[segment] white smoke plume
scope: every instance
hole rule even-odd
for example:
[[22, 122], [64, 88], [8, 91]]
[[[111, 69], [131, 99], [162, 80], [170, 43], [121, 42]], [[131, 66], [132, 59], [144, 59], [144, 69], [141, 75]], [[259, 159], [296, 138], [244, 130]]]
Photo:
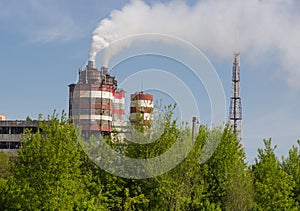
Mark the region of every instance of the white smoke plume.
[[238, 49], [246, 57], [252, 59], [252, 61], [258, 60], [269, 52], [275, 50], [277, 58], [273, 58], [282, 65], [277, 69], [283, 69], [286, 79], [293, 85], [299, 84], [300, 76], [300, 15], [299, 11], [300, 7], [300, 2], [297, 0], [233, 0], [229, 1], [223, 0], [200, 0], [191, 6], [182, 1], [173, 1], [166, 3], [157, 2], [149, 5], [140, 0], [132, 0], [129, 4], [125, 5], [121, 10], [115, 10], [111, 12], [108, 18], [102, 20], [96, 29], [94, 30], [90, 50], [90, 60], [94, 61], [97, 53], [102, 49], [106, 47], [106, 52], [102, 60], [103, 65], [107, 65], [110, 58], [121, 49], [115, 48], [108, 48], [112, 42], [123, 38], [145, 33], [161, 33], [179, 37], [192, 43], [202, 50], [210, 53], [221, 58], [232, 58], [232, 53]]

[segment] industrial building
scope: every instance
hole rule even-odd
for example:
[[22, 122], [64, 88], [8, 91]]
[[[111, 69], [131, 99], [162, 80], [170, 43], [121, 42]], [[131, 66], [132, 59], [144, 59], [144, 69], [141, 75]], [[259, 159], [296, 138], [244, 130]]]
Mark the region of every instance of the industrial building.
[[[118, 88], [118, 83], [114, 76], [109, 75], [107, 67], [101, 67], [99, 71], [95, 66], [94, 62], [89, 61], [85, 68], [79, 70], [79, 75], [77, 83], [69, 85], [69, 116], [75, 125], [81, 127], [83, 135], [88, 136], [92, 134], [100, 134], [109, 135], [115, 130], [124, 137], [122, 134], [130, 132], [128, 125], [124, 118], [125, 116], [124, 108], [125, 100], [125, 91]], [[20, 148], [20, 138], [25, 129], [29, 129], [36, 133], [38, 121], [10, 120], [6, 120], [6, 116], [0, 113], [0, 149], [16, 149]], [[153, 119], [153, 95], [141, 92], [137, 92], [130, 95], [130, 113], [129, 120], [132, 125], [140, 124], [146, 126], [151, 126]], [[233, 121], [234, 132], [237, 134], [241, 133], [242, 112], [240, 92], [240, 54], [237, 52], [234, 56], [232, 75], [233, 96], [230, 99], [229, 119]], [[196, 124], [197, 118], [193, 117], [193, 141], [195, 138]]]
[[[125, 120], [124, 103], [125, 105], [125, 91], [121, 89], [118, 89], [118, 84], [116, 79], [108, 74], [108, 68], [103, 67], [99, 70], [95, 67], [93, 62], [89, 61], [85, 68], [79, 71], [78, 83], [69, 85], [69, 115], [74, 124], [81, 127], [83, 135], [88, 136], [92, 134], [99, 134], [110, 135], [115, 130], [120, 133], [120, 137], [124, 138], [124, 133], [130, 132], [127, 122]], [[5, 115], [0, 114], [0, 149], [5, 150], [13, 150], [21, 147], [20, 143], [21, 135], [26, 129], [30, 129], [34, 134], [37, 130], [38, 121], [12, 120], [6, 120]], [[130, 116], [129, 118], [132, 123], [136, 122], [138, 115], [142, 120], [142, 124], [145, 125], [152, 122], [153, 108], [153, 95], [140, 92], [136, 92], [130, 96]]]
[[79, 71], [78, 83], [69, 85], [69, 115], [76, 126], [80, 126], [84, 135], [96, 134], [99, 132], [105, 135], [109, 135], [115, 129], [118, 131], [123, 129], [125, 127], [124, 114], [124, 105], [125, 91], [118, 88], [117, 80], [112, 76], [109, 75], [107, 67], [103, 67], [99, 70], [95, 67], [93, 62], [89, 61], [85, 68]]
[[1, 120], [0, 123], [0, 149], [9, 150], [17, 149], [21, 147], [20, 143], [21, 135], [26, 129], [30, 129], [34, 134], [37, 130], [37, 126], [38, 122], [36, 121], [13, 120]]
[[153, 118], [153, 95], [151, 94], [146, 94], [142, 92], [136, 92], [136, 93], [130, 95], [130, 115], [129, 119], [132, 125], [133, 124], [141, 124], [145, 126], [149, 125], [150, 126], [152, 122]]

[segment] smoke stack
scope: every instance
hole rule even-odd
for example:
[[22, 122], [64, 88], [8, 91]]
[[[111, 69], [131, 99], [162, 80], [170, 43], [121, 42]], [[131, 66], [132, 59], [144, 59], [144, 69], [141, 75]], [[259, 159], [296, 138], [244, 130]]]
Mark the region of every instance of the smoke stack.
[[192, 119], [192, 141], [195, 141], [196, 135], [196, 129], [197, 119], [198, 118], [194, 117]]
[[87, 69], [94, 69], [95, 68], [94, 63], [93, 61], [89, 60], [87, 65]]
[[102, 66], [101, 68], [101, 72], [103, 75], [107, 75], [108, 73], [108, 67]]

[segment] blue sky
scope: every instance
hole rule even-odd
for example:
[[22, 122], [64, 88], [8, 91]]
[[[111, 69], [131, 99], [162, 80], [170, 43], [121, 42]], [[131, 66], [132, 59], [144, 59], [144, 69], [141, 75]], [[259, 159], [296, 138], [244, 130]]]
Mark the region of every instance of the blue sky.
[[[120, 9], [130, 1], [121, 0], [107, 1], [102, 0], [76, 1], [63, 1], [53, 0], [49, 1], [27, 0], [23, 1], [11, 0], [2, 0], [0, 4], [0, 35], [1, 95], [0, 113], [6, 114], [8, 119], [24, 119], [28, 115], [35, 119], [40, 112], [45, 115], [52, 114], [54, 109], [58, 111], [68, 110], [68, 89], [67, 85], [76, 81], [78, 68], [84, 66], [89, 57], [89, 50], [92, 34], [101, 19], [107, 18], [112, 9]], [[278, 145], [276, 152], [280, 155], [286, 155], [290, 147], [296, 144], [296, 140], [300, 138], [300, 89], [298, 85], [299, 73], [297, 63], [298, 56], [291, 61], [286, 57], [293, 57], [298, 50], [299, 42], [294, 42], [295, 50], [292, 46], [282, 51], [277, 50], [282, 46], [273, 46], [265, 50], [258, 47], [253, 50], [253, 46], [242, 46], [241, 57], [241, 90], [243, 109], [243, 140], [249, 163], [252, 163], [259, 147], [263, 147], [263, 138], [272, 137], [273, 143]], [[201, 44], [195, 43], [198, 48], [203, 49], [217, 72], [224, 88], [228, 108], [231, 89], [232, 54], [225, 53], [217, 55], [207, 47], [202, 48]], [[141, 58], [136, 61], [148, 68], [160, 68], [166, 66], [162, 60], [160, 65], [154, 66], [150, 65], [154, 57], [145, 61]], [[293, 7], [296, 16], [283, 12], [278, 15], [291, 21], [291, 25], [297, 22], [297, 7]], [[121, 70], [116, 67], [115, 76], [122, 75]], [[188, 5], [192, 8], [197, 1], [187, 1]], [[224, 49], [230, 38], [225, 36]], [[297, 35], [298, 31], [286, 31], [286, 34], [293, 33]], [[290, 64], [293, 71], [289, 71], [286, 62]], [[145, 1], [149, 4], [160, 2], [158, 1]], [[125, 65], [121, 68], [132, 67], [132, 64]], [[275, 0], [279, 4], [285, 4], [280, 0]], [[219, 44], [220, 52], [224, 45]], [[170, 1], [160, 1], [166, 4]], [[291, 4], [295, 1], [286, 1]], [[245, 53], [249, 50], [254, 53]], [[176, 73], [176, 64], [173, 69]], [[183, 1], [177, 1], [179, 5]], [[253, 35], [254, 39], [259, 39]], [[268, 42], [267, 36], [265, 42]]]

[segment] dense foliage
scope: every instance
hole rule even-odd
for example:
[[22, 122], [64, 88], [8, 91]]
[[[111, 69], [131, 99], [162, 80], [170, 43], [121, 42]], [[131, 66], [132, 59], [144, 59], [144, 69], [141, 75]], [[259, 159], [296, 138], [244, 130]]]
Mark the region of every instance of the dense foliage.
[[[271, 140], [264, 140], [265, 148], [258, 150], [258, 155], [253, 166], [246, 165], [243, 147], [229, 124], [223, 129], [216, 128], [209, 130], [204, 126], [200, 126], [195, 143], [191, 141], [191, 133], [189, 128], [183, 125], [178, 127], [176, 121], [172, 120], [172, 108], [165, 111], [165, 118], [161, 120], [164, 126], [164, 130], [160, 137], [155, 142], [143, 145], [118, 141], [118, 138], [107, 138], [107, 142], [115, 150], [128, 156], [141, 159], [155, 157], [165, 152], [181, 137], [180, 141], [186, 141], [186, 146], [191, 145], [192, 149], [186, 158], [172, 170], [153, 178], [141, 179], [129, 179], [118, 177], [103, 170], [93, 163], [85, 153], [78, 141], [78, 135], [73, 126], [64, 117], [60, 119], [55, 115], [39, 123], [39, 130], [35, 135], [27, 130], [22, 139], [22, 147], [17, 156], [0, 152], [0, 210], [299, 210], [300, 196], [300, 142], [290, 150], [289, 155], [281, 161], [273, 154], [276, 146], [272, 147]], [[219, 142], [210, 159], [205, 162], [200, 162], [201, 156], [209, 151], [203, 149], [214, 136]], [[185, 151], [184, 147], [179, 150]]]

